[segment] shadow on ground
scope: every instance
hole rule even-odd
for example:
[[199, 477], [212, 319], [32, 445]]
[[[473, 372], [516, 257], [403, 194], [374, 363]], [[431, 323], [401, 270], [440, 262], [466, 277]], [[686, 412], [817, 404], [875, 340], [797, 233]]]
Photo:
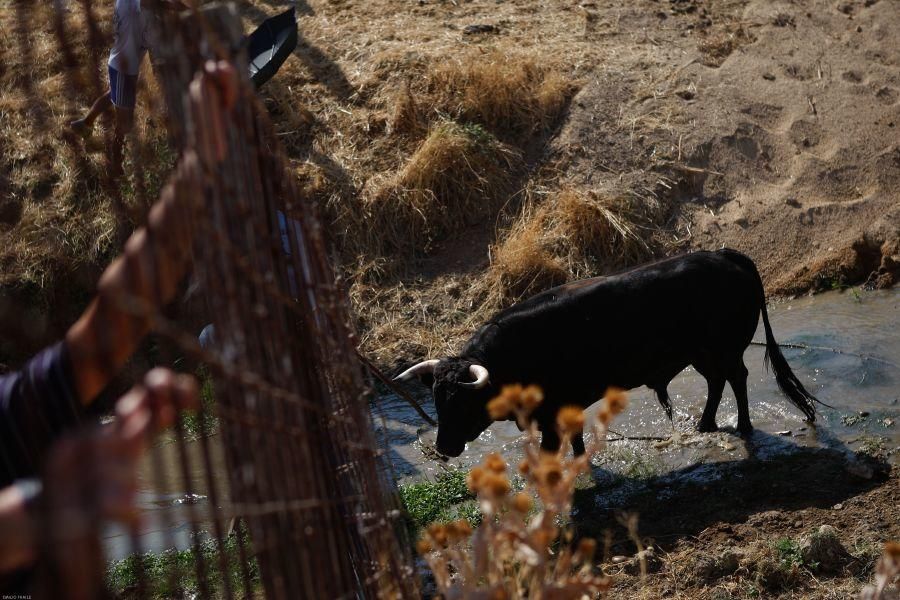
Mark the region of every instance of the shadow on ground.
[[756, 451], [761, 447], [770, 447], [768, 438], [775, 437], [757, 431], [751, 442], [746, 443], [749, 459], [697, 464], [647, 479], [630, 478], [612, 475], [603, 469], [594, 469], [594, 485], [576, 491], [573, 504], [573, 524], [578, 536], [602, 537], [607, 530], [613, 533], [613, 552], [620, 553], [635, 551], [627, 532], [616, 517], [624, 512], [639, 514], [639, 535], [664, 550], [672, 548], [681, 540], [695, 537], [712, 525], [727, 530], [729, 524], [742, 524], [754, 515], [770, 511], [790, 511], [811, 508], [829, 508], [876, 487], [887, 481], [890, 471], [889, 464], [867, 457], [856, 457], [843, 446], [835, 448], [808, 448], [789, 443], [783, 444], [784, 452], [761, 460]]

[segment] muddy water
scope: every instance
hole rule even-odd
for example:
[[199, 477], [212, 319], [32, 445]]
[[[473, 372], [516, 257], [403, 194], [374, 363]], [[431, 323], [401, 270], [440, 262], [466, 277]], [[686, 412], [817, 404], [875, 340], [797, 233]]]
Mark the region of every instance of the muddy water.
[[[199, 532], [211, 531], [209, 492], [205, 473], [201, 443], [195, 440], [186, 443], [186, 455], [188, 460], [187, 485], [184, 477], [177, 443], [170, 433], [161, 439], [156, 447], [142, 461], [139, 468], [137, 505], [141, 515], [138, 538], [139, 550], [157, 552], [174, 547], [182, 550], [192, 545], [191, 510], [199, 521]], [[120, 526], [113, 526], [104, 534], [108, 560], [119, 560], [129, 555], [134, 550], [130, 533]], [[227, 479], [224, 456], [217, 435], [207, 439], [213, 471], [221, 483]], [[216, 488], [219, 498], [223, 498], [224, 485], [219, 483]]]
[[[746, 352], [751, 419], [757, 431], [746, 444], [734, 433], [737, 417], [733, 395], [727, 386], [717, 417], [721, 431], [711, 435], [693, 433], [706, 399], [706, 381], [689, 367], [669, 385], [676, 418], [670, 424], [652, 392], [643, 387], [630, 392], [630, 408], [614, 424], [612, 429], [626, 437], [649, 436], [668, 438], [662, 441], [622, 441], [610, 443], [608, 451], [594, 461], [609, 476], [644, 477], [666, 475], [710, 480], [721, 476], [714, 465], [719, 462], [740, 460], [749, 456], [766, 460], [807, 447], [827, 447], [852, 452], [864, 447], [889, 453], [900, 441], [900, 291], [858, 292], [854, 290], [801, 298], [772, 305], [768, 310], [775, 336], [779, 343], [805, 345], [808, 349], [786, 348], [782, 350], [795, 373], [817, 397], [835, 408], [822, 408], [815, 426], [808, 425], [778, 389], [773, 375], [764, 369], [764, 346], [750, 346]], [[401, 399], [390, 395], [379, 399], [391, 448], [391, 458], [399, 477], [408, 479], [429, 478], [447, 466], [429, 457], [423, 449], [433, 445], [436, 433], [422, 426], [421, 420]], [[450, 464], [467, 466], [479, 461], [486, 452], [498, 451], [514, 461], [521, 450], [520, 433], [513, 423], [495, 423]], [[435, 414], [428, 395], [422, 395], [428, 412]], [[754, 340], [765, 340], [761, 322]], [[895, 451], [888, 460], [896, 462], [900, 456]]]

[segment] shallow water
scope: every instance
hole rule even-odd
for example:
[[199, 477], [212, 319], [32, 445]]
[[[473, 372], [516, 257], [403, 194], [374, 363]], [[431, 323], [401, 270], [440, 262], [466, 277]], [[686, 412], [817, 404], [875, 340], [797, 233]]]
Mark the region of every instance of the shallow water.
[[[751, 419], [757, 431], [747, 445], [730, 429], [736, 425], [736, 407], [729, 387], [719, 408], [718, 423], [724, 430], [713, 434], [697, 434], [693, 431], [705, 402], [706, 381], [691, 369], [684, 370], [669, 386], [675, 421], [670, 424], [652, 392], [643, 387], [630, 392], [629, 409], [613, 424], [613, 431], [625, 436], [649, 436], [671, 438], [665, 442], [620, 441], [610, 443], [606, 452], [595, 459], [595, 477], [623, 475], [639, 479], [653, 476], [706, 483], [725, 476], [726, 470], [716, 464], [741, 460], [751, 454], [759, 460], [773, 459], [806, 447], [832, 448], [851, 452], [877, 439], [888, 452], [900, 443], [900, 302], [900, 291], [829, 293], [780, 303], [768, 309], [774, 333], [778, 342], [816, 346], [824, 349], [783, 349], [786, 359], [808, 390], [836, 409], [822, 408], [815, 427], [809, 425], [778, 390], [773, 376], [763, 368], [764, 347], [751, 345], [746, 352]], [[197, 510], [201, 531], [211, 528], [206, 521], [210, 506], [198, 441], [188, 443], [190, 489], [194, 495], [187, 494], [178, 460], [177, 444], [168, 438], [155, 450], [163, 460], [165, 478], [158, 482], [149, 456], [141, 466], [139, 504], [143, 519], [139, 540], [141, 550], [159, 551], [169, 547], [186, 548], [191, 544], [190, 509]], [[388, 441], [390, 461], [400, 481], [430, 478], [450, 466], [468, 466], [480, 461], [486, 453], [498, 451], [511, 461], [518, 461], [522, 444], [520, 432], [512, 422], [495, 423], [458, 458], [444, 463], [425, 450], [434, 445], [435, 431], [423, 425], [419, 416], [399, 397], [387, 393], [376, 400], [375, 422]], [[133, 550], [127, 531], [114, 527], [106, 535], [108, 558], [121, 559]], [[216, 437], [208, 439], [215, 473], [224, 478], [225, 462]], [[418, 389], [417, 393], [429, 414], [435, 414], [428, 390]], [[616, 502], [616, 493], [597, 500], [602, 504]], [[761, 323], [755, 339], [764, 340]], [[888, 460], [896, 462], [900, 453], [894, 453]]]
[[[173, 547], [184, 549], [191, 546], [192, 540], [191, 511], [195, 511], [199, 532], [211, 531], [209, 492], [203, 460], [201, 443], [197, 440], [186, 442], [189, 485], [186, 485], [179, 458], [178, 446], [173, 435], [167, 434], [153, 450], [155, 457], [150, 453], [142, 459], [139, 469], [137, 505], [142, 517], [137, 539], [139, 550], [157, 552]], [[108, 560], [118, 560], [126, 557], [135, 550], [130, 533], [122, 526], [111, 526], [104, 535]], [[207, 438], [213, 472], [221, 479], [226, 477], [226, 465], [217, 436]], [[216, 486], [219, 498], [223, 498], [222, 484]], [[160, 470], [156, 468], [155, 459], [159, 460]]]
[[[607, 452], [594, 461], [610, 472], [636, 471], [642, 475], [661, 475], [678, 470], [693, 478], [714, 479], [722, 475], [709, 467], [689, 469], [721, 461], [735, 461], [752, 454], [759, 459], [773, 458], [803, 447], [824, 447], [854, 451], [866, 444], [881, 444], [887, 453], [900, 443], [900, 313], [900, 290], [861, 292], [851, 290], [795, 299], [770, 306], [769, 315], [775, 337], [781, 344], [803, 344], [809, 349], [783, 348], [784, 356], [808, 390], [835, 409], [821, 407], [815, 426], [810, 426], [777, 388], [774, 376], [764, 368], [764, 346], [750, 345], [745, 354], [751, 419], [757, 431], [746, 446], [733, 431], [738, 417], [731, 389], [727, 387], [716, 419], [722, 431], [712, 434], [695, 434], [694, 429], [705, 404], [706, 381], [689, 367], [668, 386], [674, 409], [674, 423], [669, 422], [651, 390], [640, 388], [630, 391], [630, 407], [611, 427], [623, 436], [675, 436], [670, 443], [620, 441], [611, 443]], [[401, 479], [430, 478], [447, 466], [422, 450], [434, 444], [435, 432], [424, 426], [413, 410], [396, 395], [385, 395], [377, 401], [385, 416], [384, 431], [390, 441], [392, 463]], [[513, 461], [521, 451], [521, 433], [512, 422], [495, 423], [449, 465], [468, 466], [480, 461], [487, 452], [497, 451]], [[429, 393], [419, 390], [427, 411], [434, 414]], [[761, 320], [755, 340], [765, 340]], [[899, 454], [895, 453], [888, 459], [896, 463]]]

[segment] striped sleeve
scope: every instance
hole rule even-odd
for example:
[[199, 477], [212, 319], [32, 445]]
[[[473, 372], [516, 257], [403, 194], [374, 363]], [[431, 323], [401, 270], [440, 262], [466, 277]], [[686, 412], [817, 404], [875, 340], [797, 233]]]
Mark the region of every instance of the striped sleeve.
[[75, 384], [67, 347], [61, 342], [46, 349], [34, 357], [19, 371], [0, 377], [0, 487], [4, 487], [16, 479], [35, 475], [39, 472], [45, 453], [49, 446], [63, 434], [77, 426], [83, 419], [83, 408], [75, 393]]

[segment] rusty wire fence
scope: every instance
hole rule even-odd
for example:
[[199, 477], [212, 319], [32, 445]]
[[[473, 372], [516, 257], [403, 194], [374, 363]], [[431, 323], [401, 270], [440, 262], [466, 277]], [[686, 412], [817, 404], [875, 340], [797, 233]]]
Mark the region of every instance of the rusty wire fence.
[[[189, 326], [177, 311], [154, 311], [132, 297], [116, 298], [122, 309], [151, 318], [157, 362], [205, 375], [203, 407], [199, 415], [179, 420], [166, 440], [152, 449], [142, 475], [141, 524], [120, 530], [92, 521], [95, 542], [79, 560], [91, 594], [130, 597], [392, 598], [418, 596], [418, 586], [392, 473], [382, 457], [383, 440], [377, 439], [363, 372], [356, 357], [346, 300], [332, 273], [322, 228], [312, 203], [301, 196], [260, 101], [247, 76], [240, 21], [233, 5], [209, 5], [184, 12], [158, 10], [152, 14], [156, 38], [150, 52], [154, 75], [140, 77], [138, 115], [149, 110], [166, 130], [141, 129], [127, 137], [124, 177], [116, 178], [84, 149], [85, 142], [70, 132], [64, 124], [106, 90], [105, 64], [111, 39], [111, 0], [103, 5], [89, 0], [18, 0], [1, 8], [8, 33], [4, 69], [23, 68], [40, 32], [52, 36], [63, 82], [57, 89], [66, 112], [55, 114], [43, 88], [25, 71], [14, 83], [27, 99], [34, 130], [61, 131], [73, 170], [90, 174], [116, 216], [116, 244], [141, 223], [158, 194], [161, 179], [182, 177], [171, 188], [177, 202], [197, 207], [184, 213], [193, 241], [191, 272], [184, 286], [194, 308]], [[226, 115], [225, 138], [209, 141], [209, 105], [189, 101], [189, 85], [207, 60], [229, 60], [240, 75], [235, 108]], [[38, 572], [40, 596], [70, 597], [74, 590], [51, 560]], [[214, 168], [199, 171], [184, 167], [185, 158], [201, 143], [221, 144], [226, 151]], [[108, 165], [113, 126], [103, 126], [103, 165]], [[59, 544], [60, 536], [44, 527], [45, 544]], [[194, 325], [209, 323], [203, 345]]]

